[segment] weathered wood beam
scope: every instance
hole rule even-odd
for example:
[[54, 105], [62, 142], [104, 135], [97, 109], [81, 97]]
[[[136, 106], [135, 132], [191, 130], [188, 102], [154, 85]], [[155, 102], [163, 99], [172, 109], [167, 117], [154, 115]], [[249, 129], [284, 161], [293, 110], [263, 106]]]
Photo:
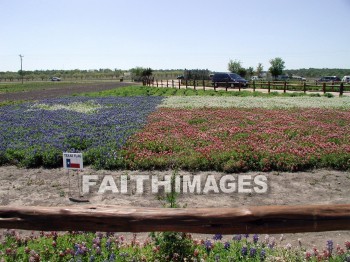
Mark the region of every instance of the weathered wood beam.
[[23, 206], [19, 207], [9, 206], [0, 206], [0, 228], [23, 229], [31, 230], [82, 231], [132, 232], [171, 231], [214, 234], [215, 233], [229, 234], [244, 233], [287, 233], [333, 231], [338, 230], [350, 230], [350, 205], [321, 205], [299, 206], [268, 206], [233, 208], [180, 208], [176, 209], [106, 206], [79, 206], [57, 207]]

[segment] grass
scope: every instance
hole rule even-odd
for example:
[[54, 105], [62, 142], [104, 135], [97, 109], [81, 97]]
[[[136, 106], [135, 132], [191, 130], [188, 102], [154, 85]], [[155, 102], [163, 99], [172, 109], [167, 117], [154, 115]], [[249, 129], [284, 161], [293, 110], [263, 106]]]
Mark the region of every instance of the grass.
[[81, 85], [81, 83], [73, 82], [50, 82], [44, 81], [46, 82], [28, 82], [22, 83], [24, 84], [18, 82], [12, 83], [0, 83], [0, 94], [5, 93], [12, 93], [29, 91], [34, 90], [39, 90], [52, 89], [69, 85]]
[[[257, 92], [246, 91], [248, 90], [236, 91], [231, 91], [227, 92], [224, 90], [220, 90], [216, 91], [209, 89], [205, 90], [201, 89], [193, 90], [195, 89], [173, 88], [161, 87], [139, 86], [128, 86], [110, 90], [80, 94], [82, 95], [92, 97], [120, 96], [224, 96], [233, 97], [231, 96], [246, 97], [250, 96], [259, 97], [274, 97], [278, 96], [283, 97], [308, 96], [316, 96], [302, 93], [286, 93], [272, 92], [269, 94], [256, 91]], [[315, 95], [320, 96], [322, 95]]]

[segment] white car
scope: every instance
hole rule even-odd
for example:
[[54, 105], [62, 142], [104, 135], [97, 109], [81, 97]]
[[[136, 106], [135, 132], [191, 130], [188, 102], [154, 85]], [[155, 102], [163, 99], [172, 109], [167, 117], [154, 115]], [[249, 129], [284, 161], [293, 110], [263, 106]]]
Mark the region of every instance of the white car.
[[58, 77], [53, 77], [49, 80], [54, 81], [60, 81], [62, 80]]
[[345, 76], [342, 78], [342, 82], [349, 83], [350, 83], [350, 76]]

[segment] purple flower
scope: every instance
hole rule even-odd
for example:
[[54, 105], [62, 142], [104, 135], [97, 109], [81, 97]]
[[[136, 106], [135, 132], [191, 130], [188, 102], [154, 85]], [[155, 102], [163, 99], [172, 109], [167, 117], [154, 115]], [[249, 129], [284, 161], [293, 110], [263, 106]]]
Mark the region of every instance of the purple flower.
[[221, 240], [223, 238], [222, 234], [215, 234], [213, 238], [215, 240]]
[[266, 256], [266, 252], [263, 248], [260, 253], [260, 258], [263, 260]]
[[206, 240], [204, 243], [205, 249], [206, 247], [207, 252], [210, 252], [212, 248], [212, 242], [210, 240]]
[[256, 244], [258, 241], [259, 240], [259, 236], [256, 234], [254, 234], [253, 237], [253, 242]]
[[257, 251], [256, 248], [251, 248], [250, 251], [250, 257], [254, 257], [255, 256]]
[[333, 247], [333, 241], [332, 240], [328, 240], [327, 243], [327, 249], [330, 255], [331, 253], [332, 255]]
[[224, 244], [224, 248], [227, 250], [230, 249], [230, 243], [229, 242], [225, 242]]
[[243, 246], [241, 250], [242, 257], [243, 256], [247, 256], [248, 252], [248, 250], [246, 246]]

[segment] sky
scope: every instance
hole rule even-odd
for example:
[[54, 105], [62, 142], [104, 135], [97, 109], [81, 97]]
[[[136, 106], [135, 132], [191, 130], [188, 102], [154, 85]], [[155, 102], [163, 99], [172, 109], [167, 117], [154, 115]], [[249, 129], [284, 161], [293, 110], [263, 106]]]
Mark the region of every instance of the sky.
[[350, 68], [350, 0], [190, 0], [53, 0], [0, 0], [0, 71], [20, 71], [20, 54], [23, 55], [23, 70], [80, 69], [84, 70], [106, 68], [127, 70], [138, 66], [156, 69], [208, 69], [212, 71], [226, 71], [230, 60], [240, 61], [243, 67], [256, 67], [261, 62], [265, 70], [269, 69], [271, 59], [281, 57], [285, 62], [286, 69], [313, 68]]

